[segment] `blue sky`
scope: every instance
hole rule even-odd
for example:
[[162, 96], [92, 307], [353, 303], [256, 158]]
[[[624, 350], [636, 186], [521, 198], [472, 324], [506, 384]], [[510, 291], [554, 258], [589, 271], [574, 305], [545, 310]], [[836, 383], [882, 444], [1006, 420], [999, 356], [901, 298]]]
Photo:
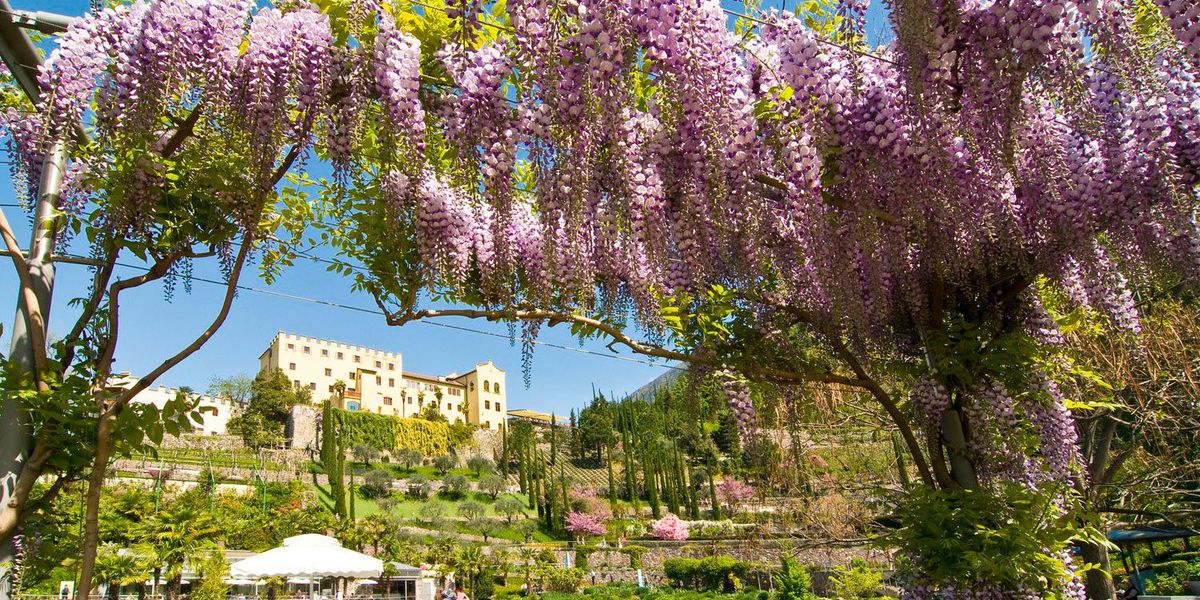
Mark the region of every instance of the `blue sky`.
[[[389, 328], [378, 315], [253, 292], [240, 293], [223, 328], [202, 349], [159, 379], [160, 384], [206, 389], [212, 377], [257, 372], [259, 355], [279, 330], [404, 353], [404, 369], [429, 374], [460, 373], [489, 358], [508, 372], [509, 406], [548, 409], [561, 412], [587, 404], [594, 385], [605, 392], [628, 393], [667, 370], [662, 361], [654, 364], [626, 351], [616, 356], [600, 342], [580, 344], [563, 328], [543, 328], [540, 340], [567, 348], [539, 347], [534, 354], [531, 387], [522, 386], [520, 345], [509, 345], [506, 325], [461, 319], [443, 319], [438, 322], [484, 331], [492, 336], [421, 323]], [[167, 302], [162, 285], [148, 286], [123, 297], [122, 325], [115, 369], [141, 375], [185, 345], [209, 324], [223, 290], [217, 286], [195, 281], [189, 295], [178, 285], [172, 301]], [[367, 295], [349, 291], [349, 280], [325, 271], [325, 265], [301, 259], [271, 287], [253, 276], [243, 277], [244, 286], [371, 310], [375, 306]], [[50, 318], [51, 339], [66, 334], [76, 313], [67, 302], [86, 293], [90, 274], [85, 267], [63, 264], [58, 269], [56, 292]], [[0, 341], [6, 354], [18, 287], [10, 265], [0, 266], [0, 321], [5, 329]], [[14, 8], [80, 15], [88, 8], [86, 0], [12, 0]], [[12, 185], [0, 185], [0, 203], [23, 245], [29, 240], [28, 219], [12, 204], [16, 203]], [[869, 12], [868, 33], [876, 34], [884, 17], [876, 1]], [[212, 265], [197, 266], [196, 276], [220, 279]], [[69, 251], [87, 255], [86, 244], [75, 243]], [[128, 277], [141, 271], [125, 268], [117, 276]], [[741, 9], [741, 2], [723, 2], [729, 9]], [[779, 0], [764, 4], [781, 6]]]

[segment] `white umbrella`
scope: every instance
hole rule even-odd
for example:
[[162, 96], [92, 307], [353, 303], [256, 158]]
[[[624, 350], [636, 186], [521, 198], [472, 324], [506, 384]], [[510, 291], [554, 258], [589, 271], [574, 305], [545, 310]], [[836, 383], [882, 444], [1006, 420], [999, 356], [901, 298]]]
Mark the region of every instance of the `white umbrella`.
[[255, 585], [263, 582], [260, 580], [249, 579], [239, 578], [227, 578], [223, 581], [229, 585]]
[[285, 539], [282, 546], [232, 564], [229, 572], [232, 577], [256, 578], [265, 577], [346, 577], [355, 578], [378, 577], [383, 573], [383, 562], [373, 557], [341, 547], [340, 543], [332, 537], [315, 534], [306, 534]]

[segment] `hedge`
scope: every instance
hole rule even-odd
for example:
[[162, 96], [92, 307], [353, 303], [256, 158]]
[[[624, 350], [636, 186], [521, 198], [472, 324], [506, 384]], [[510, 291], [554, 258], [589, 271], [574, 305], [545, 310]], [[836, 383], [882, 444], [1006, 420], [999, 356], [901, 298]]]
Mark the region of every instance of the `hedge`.
[[701, 559], [687, 558], [674, 558], [663, 561], [664, 573], [674, 586], [702, 590], [732, 592], [740, 590], [744, 579], [749, 571], [749, 563], [736, 560], [728, 556], [712, 556]]
[[416, 450], [424, 456], [436, 456], [449, 452], [450, 430], [448, 424], [415, 418], [403, 418], [360, 411], [351, 411], [335, 409], [331, 412], [341, 431], [346, 436], [347, 446], [362, 444], [386, 451], [406, 449]]

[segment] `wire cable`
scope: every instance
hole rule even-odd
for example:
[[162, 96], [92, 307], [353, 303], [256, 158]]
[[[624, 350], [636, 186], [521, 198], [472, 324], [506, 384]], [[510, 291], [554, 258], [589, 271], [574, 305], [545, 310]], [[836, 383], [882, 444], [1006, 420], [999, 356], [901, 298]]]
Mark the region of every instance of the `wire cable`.
[[[313, 304], [372, 315], [387, 317], [386, 313], [376, 308], [368, 308], [278, 291], [259, 288], [239, 284], [234, 287], [238, 290], [267, 296]], [[534, 339], [532, 343], [538, 346], [588, 355], [686, 372], [686, 368], [661, 362], [647, 360], [564, 345]], [[416, 323], [480, 335], [509, 340], [514, 340], [510, 335], [430, 320], [420, 319]], [[186, 278], [194, 281], [226, 287], [227, 282], [192, 275]], [[145, 266], [128, 263], [116, 262], [116, 266], [145, 272], [149, 270]], [[69, 258], [82, 260], [87, 258], [68, 254]]]

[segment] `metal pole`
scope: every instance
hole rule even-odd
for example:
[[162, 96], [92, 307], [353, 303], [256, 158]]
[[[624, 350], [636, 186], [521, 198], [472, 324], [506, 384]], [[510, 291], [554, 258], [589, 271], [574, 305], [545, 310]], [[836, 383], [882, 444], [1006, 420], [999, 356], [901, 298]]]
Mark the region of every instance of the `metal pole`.
[[[47, 322], [51, 305], [54, 275], [53, 256], [56, 237], [52, 221], [54, 208], [58, 201], [67, 161], [66, 142], [60, 139], [51, 146], [44, 161], [33, 224], [32, 238], [27, 259], [43, 321]], [[7, 395], [0, 399], [0, 484], [0, 507], [7, 507], [13, 488], [7, 484], [15, 485], [32, 448], [32, 431], [19, 401]], [[0, 0], [0, 58], [33, 105], [38, 105], [40, 93], [36, 77], [42, 61], [28, 36], [20, 27], [21, 18], [14, 13], [7, 0]], [[33, 346], [29, 335], [27, 319], [30, 308], [19, 294], [9, 358], [27, 371], [33, 364]], [[9, 543], [0, 544], [0, 564], [15, 557], [15, 548]], [[73, 132], [80, 141], [87, 141], [87, 134], [77, 122]], [[8, 585], [0, 583], [0, 600], [8, 600], [10, 593]], [[0, 582], [7, 581], [6, 573], [0, 571]]]

